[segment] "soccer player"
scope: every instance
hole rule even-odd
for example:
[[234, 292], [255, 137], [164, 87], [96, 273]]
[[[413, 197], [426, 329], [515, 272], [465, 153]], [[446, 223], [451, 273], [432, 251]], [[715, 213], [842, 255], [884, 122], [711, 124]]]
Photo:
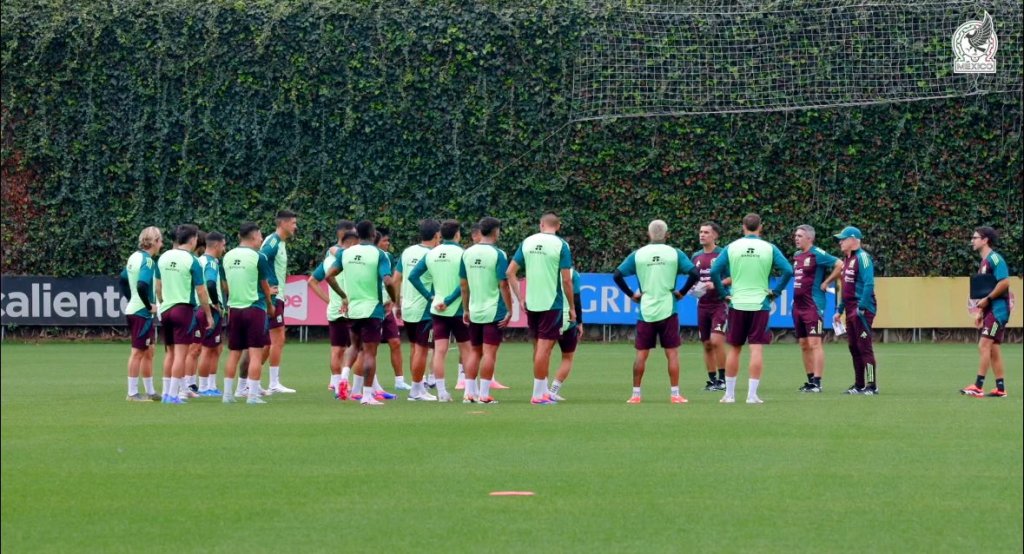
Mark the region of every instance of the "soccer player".
[[272, 393], [293, 393], [297, 391], [281, 384], [280, 379], [280, 367], [286, 335], [285, 330], [284, 307], [286, 295], [287, 267], [288, 257], [286, 243], [294, 238], [297, 230], [297, 214], [288, 210], [282, 210], [277, 213], [275, 221], [277, 230], [264, 240], [261, 249], [274, 269], [274, 273], [269, 282], [275, 293], [275, 304], [274, 317], [269, 322], [270, 344], [264, 349], [263, 362], [269, 361], [270, 377], [268, 391]]
[[569, 320], [568, 298], [563, 305], [563, 318], [562, 333], [558, 341], [558, 345], [561, 353], [561, 359], [556, 374], [556, 378], [552, 381], [549, 391], [549, 397], [557, 402], [566, 401], [560, 394], [561, 388], [568, 377], [573, 367], [575, 353], [584, 333], [583, 324], [583, 315], [580, 291], [580, 277], [576, 269], [572, 267], [572, 288], [573, 304], [577, 317], [575, 324]]
[[[670, 402], [677, 404], [687, 403], [687, 399], [681, 395], [679, 387], [679, 364], [678, 351], [681, 341], [676, 301], [684, 296], [682, 290], [676, 290], [677, 275], [687, 274], [696, 279], [699, 275], [695, 266], [683, 252], [666, 244], [667, 224], [662, 220], [652, 220], [648, 227], [649, 244], [631, 253], [615, 270], [614, 280], [619, 289], [640, 305], [635, 342], [636, 355], [633, 367], [633, 391], [628, 403], [639, 404], [642, 400], [641, 385], [650, 351], [659, 341], [665, 352], [670, 380]], [[626, 276], [636, 275], [639, 286], [637, 291], [633, 291], [625, 280]]]
[[[525, 239], [510, 262], [507, 274], [510, 289], [527, 311], [528, 328], [537, 341], [534, 356], [534, 382], [531, 404], [550, 404], [555, 402], [550, 396], [547, 381], [550, 358], [555, 343], [562, 337], [563, 306], [566, 301], [566, 291], [572, 290], [571, 269], [573, 265], [571, 254], [568, 244], [556, 234], [562, 226], [559, 217], [553, 213], [545, 213], [540, 219], [539, 232]], [[519, 297], [519, 280], [517, 275], [520, 269], [524, 269], [527, 280], [525, 303]], [[577, 320], [575, 305], [569, 305], [569, 322], [574, 324]]]
[[199, 376], [198, 391], [200, 396], [219, 397], [221, 393], [216, 384], [216, 375], [219, 358], [223, 350], [222, 336], [225, 323], [226, 308], [225, 306], [227, 287], [224, 281], [224, 274], [220, 261], [226, 250], [225, 236], [218, 232], [207, 233], [205, 252], [199, 259], [211, 305], [213, 320], [205, 332], [201, 341], [201, 351], [198, 361], [198, 372]]
[[[202, 346], [203, 334], [193, 332], [192, 342], [189, 346], [185, 364], [185, 378], [180, 392], [182, 399], [200, 397], [196, 377]], [[193, 253], [202, 268], [202, 258], [205, 254], [207, 233], [202, 230], [198, 230], [196, 246]], [[206, 319], [203, 313], [198, 306], [194, 306], [194, 317], [198, 323], [197, 328], [205, 330], [209, 329], [210, 321]], [[211, 303], [211, 313], [214, 308]]]
[[160, 256], [157, 266], [156, 281], [156, 290], [163, 327], [164, 342], [167, 347], [165, 362], [165, 372], [170, 367], [170, 383], [162, 399], [163, 403], [178, 404], [184, 403], [179, 396], [185, 372], [186, 355], [196, 333], [200, 336], [206, 330], [198, 326], [194, 311], [195, 299], [198, 295], [200, 308], [208, 321], [212, 321], [208, 297], [199, 262], [193, 254], [198, 239], [198, 227], [186, 223], [176, 228], [174, 248]]
[[[461, 237], [459, 221], [447, 220], [442, 222], [440, 231], [442, 242], [426, 254], [409, 274], [409, 279], [414, 287], [422, 296], [430, 301], [431, 307], [434, 348], [432, 367], [438, 392], [438, 402], [452, 402], [452, 397], [445, 387], [445, 357], [452, 337], [456, 340], [461, 359], [468, 359], [470, 353], [469, 330], [463, 319], [463, 308], [459, 271], [464, 250], [459, 244]], [[421, 278], [428, 273], [434, 287], [432, 291], [425, 286]]]
[[[471, 352], [465, 360], [465, 371], [466, 377], [464, 403], [480, 402], [486, 404], [496, 403], [490, 392], [497, 354], [503, 337], [503, 331], [511, 319], [511, 296], [506, 275], [508, 264], [507, 255], [495, 245], [500, 237], [501, 223], [497, 218], [485, 217], [479, 221], [481, 241], [465, 251], [460, 262], [460, 285], [465, 324], [469, 326]], [[478, 375], [480, 379], [478, 392], [477, 385]]]
[[[704, 391], [725, 391], [725, 362], [726, 358], [725, 339], [725, 331], [728, 307], [715, 289], [710, 277], [711, 267], [723, 250], [716, 244], [722, 233], [721, 227], [716, 222], [708, 221], [701, 224], [699, 231], [699, 242], [702, 248], [691, 255], [691, 261], [699, 271], [699, 282], [696, 289], [702, 295], [698, 297], [697, 306], [698, 335], [703, 347], [703, 356], [708, 377]], [[725, 277], [722, 284], [728, 287], [731, 283], [731, 278]]]
[[797, 250], [793, 256], [794, 280], [794, 291], [792, 311], [795, 333], [801, 348], [802, 358], [807, 381], [798, 391], [809, 393], [820, 393], [822, 375], [824, 364], [824, 350], [822, 345], [823, 317], [826, 302], [825, 295], [828, 285], [839, 277], [842, 270], [842, 261], [814, 245], [816, 232], [812, 226], [804, 224], [797, 227], [794, 234], [794, 239]]
[[[437, 397], [428, 393], [424, 385], [428, 351], [431, 347], [431, 337], [432, 323], [428, 298], [418, 292], [409, 279], [403, 280], [403, 272], [413, 270], [432, 248], [436, 247], [440, 241], [440, 223], [432, 219], [426, 219], [419, 222], [419, 232], [420, 242], [405, 249], [399, 258], [393, 277], [395, 281], [395, 288], [399, 290], [398, 315], [403, 321], [407, 337], [411, 345], [410, 366], [413, 383], [407, 400], [414, 401], [435, 401]], [[433, 290], [433, 282], [428, 272], [419, 277], [425, 289]]]
[[[857, 227], [848, 226], [835, 236], [844, 255], [842, 270], [842, 301], [845, 318], [849, 348], [853, 362], [856, 382], [847, 390], [845, 394], [862, 395], [877, 395], [876, 362], [873, 350], [872, 324], [877, 312], [877, 306], [874, 291], [874, 269], [872, 257], [861, 248], [862, 233]], [[837, 312], [833, 322], [839, 321], [839, 307], [837, 301]]]
[[[313, 292], [327, 304], [326, 315], [328, 322], [330, 349], [329, 366], [331, 374], [329, 388], [340, 401], [348, 399], [349, 389], [348, 374], [343, 372], [343, 361], [346, 350], [351, 346], [350, 327], [347, 317], [347, 300], [329, 286], [326, 295], [318, 284], [326, 278], [327, 272], [333, 264], [337, 253], [358, 243], [358, 234], [354, 231], [355, 223], [343, 219], [336, 227], [337, 243], [328, 248], [323, 261], [308, 279], [308, 285]], [[338, 287], [344, 291], [344, 283], [337, 282]], [[341, 279], [340, 274], [335, 280]]]
[[257, 249], [264, 240], [256, 223], [246, 222], [241, 225], [238, 233], [239, 245], [224, 256], [223, 264], [226, 281], [230, 292], [227, 304], [229, 309], [228, 326], [228, 342], [229, 354], [225, 369], [224, 388], [222, 403], [236, 402], [231, 390], [242, 351], [248, 351], [247, 385], [247, 404], [265, 404], [261, 396], [260, 383], [262, 364], [262, 353], [267, 341], [266, 330], [268, 322], [275, 314], [272, 289], [268, 281], [273, 275], [273, 269], [265, 255]]
[[[757, 391], [763, 367], [763, 345], [771, 342], [771, 334], [768, 327], [771, 301], [781, 295], [793, 273], [792, 267], [778, 247], [760, 238], [762, 231], [760, 215], [750, 213], [743, 218], [743, 237], [729, 244], [712, 265], [711, 278], [719, 295], [729, 303], [726, 340], [730, 347], [726, 359], [726, 391], [720, 403], [735, 403], [735, 388], [742, 346], [747, 342], [750, 346], [748, 404], [762, 404]], [[769, 278], [773, 267], [781, 271], [782, 275], [774, 289], [770, 288]], [[727, 271], [732, 277], [732, 286], [727, 290], [721, 281]]]
[[[482, 241], [481, 227], [479, 222], [472, 224], [470, 229], [470, 233], [472, 244], [478, 244]], [[456, 389], [460, 390], [464, 388], [464, 366], [462, 361], [460, 358], [459, 365], [459, 372]], [[492, 375], [490, 388], [493, 390], [502, 390], [509, 389], [509, 387], [501, 383], [497, 378], [498, 377]]]
[[[131, 351], [128, 361], [128, 401], [148, 402], [158, 400], [153, 383], [152, 366], [155, 349], [155, 329], [154, 318], [157, 309], [154, 285], [155, 258], [162, 245], [162, 234], [159, 228], [151, 226], [143, 229], [138, 238], [138, 250], [129, 257], [121, 276], [126, 283], [130, 299], [125, 311], [131, 342]], [[137, 384], [141, 373], [146, 394], [139, 392]]]
[[998, 233], [992, 227], [984, 226], [974, 229], [971, 239], [973, 250], [980, 254], [982, 261], [977, 273], [992, 275], [995, 281], [995, 286], [978, 304], [979, 311], [976, 315], [976, 326], [979, 330], [979, 368], [975, 383], [961, 390], [962, 394], [981, 397], [984, 393], [984, 381], [990, 368], [994, 374], [997, 386], [986, 395], [992, 397], [1006, 397], [1004, 378], [1004, 364], [1000, 346], [1005, 334], [1005, 327], [1010, 317], [1009, 294], [1009, 272], [1004, 258], [994, 250], [998, 239]]
[[[410, 390], [411, 386], [405, 383], [401, 347], [401, 337], [395, 312], [398, 306], [388, 303], [384, 306], [386, 312], [382, 328], [382, 341], [387, 342], [390, 349], [390, 360], [395, 376], [395, 390]], [[394, 271], [396, 265], [394, 258], [390, 252], [391, 248], [390, 230], [385, 227], [377, 227], [377, 233], [376, 246], [387, 255]], [[373, 385], [378, 394], [384, 394], [392, 397], [379, 386], [379, 377]], [[394, 280], [394, 274], [391, 279]]]
[[[361, 351], [365, 380], [359, 398], [362, 405], [382, 405], [375, 396], [373, 387], [365, 384], [372, 383], [376, 375], [376, 354], [381, 338], [381, 330], [385, 312], [382, 295], [385, 291], [393, 302], [396, 297], [392, 283], [392, 273], [389, 257], [374, 245], [376, 229], [371, 221], [363, 220], [357, 224], [356, 229], [360, 242], [337, 253], [335, 261], [324, 277], [338, 295], [347, 295], [349, 300], [348, 309], [353, 346]], [[346, 290], [335, 289], [336, 282], [331, 278], [344, 271]], [[382, 290], [381, 283], [387, 286]]]

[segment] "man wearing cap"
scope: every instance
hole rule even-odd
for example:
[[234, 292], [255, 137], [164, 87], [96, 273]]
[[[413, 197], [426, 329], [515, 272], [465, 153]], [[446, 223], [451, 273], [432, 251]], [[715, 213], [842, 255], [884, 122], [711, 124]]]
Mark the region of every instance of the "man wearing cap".
[[[862, 233], [857, 227], [848, 226], [835, 236], [844, 255], [842, 271], [842, 290], [841, 297], [846, 323], [848, 343], [853, 361], [856, 382], [847, 390], [845, 394], [862, 395], [877, 395], [876, 362], [873, 350], [872, 325], [877, 309], [874, 288], [874, 267], [872, 257], [861, 248]], [[837, 305], [837, 312], [833, 319], [834, 324], [841, 317]]]
[[[749, 375], [747, 404], [762, 404], [757, 392], [763, 367], [763, 345], [771, 343], [771, 334], [768, 327], [772, 299], [780, 296], [793, 274], [793, 268], [779, 248], [761, 238], [762, 228], [761, 219], [758, 214], [750, 213], [743, 218], [743, 237], [729, 244], [712, 265], [711, 278], [720, 297], [726, 299], [729, 305], [726, 334], [726, 341], [729, 345], [726, 360], [725, 394], [719, 402], [726, 403], [735, 403], [735, 389], [742, 347], [745, 343], [750, 345]], [[777, 269], [782, 273], [774, 288], [769, 288], [772, 268]], [[732, 282], [728, 291], [721, 281], [726, 273], [731, 276]]]

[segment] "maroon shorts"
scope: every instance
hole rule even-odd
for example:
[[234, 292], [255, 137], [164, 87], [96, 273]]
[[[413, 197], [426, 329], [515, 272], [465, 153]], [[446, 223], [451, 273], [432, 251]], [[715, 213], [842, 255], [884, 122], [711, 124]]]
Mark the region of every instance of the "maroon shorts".
[[698, 303], [697, 312], [697, 316], [699, 339], [703, 342], [710, 340], [712, 332], [724, 335], [727, 319], [727, 305], [723, 302], [709, 304], [704, 304]]
[[418, 322], [414, 322], [404, 321], [404, 328], [409, 342], [413, 344], [428, 348], [432, 347], [431, 335], [433, 323], [430, 319]]
[[453, 337], [457, 343], [462, 343], [470, 340], [469, 330], [464, 322], [462, 317], [432, 315], [432, 328], [434, 341], [441, 340], [448, 340]]
[[503, 338], [503, 330], [499, 327], [497, 322], [482, 324], [471, 323], [469, 325], [469, 339], [472, 346], [482, 346], [483, 344], [492, 345], [501, 345]]
[[275, 310], [275, 314], [273, 318], [267, 316], [268, 322], [268, 329], [273, 329], [280, 328], [285, 326], [284, 305], [283, 300], [275, 298], [274, 302]]
[[805, 308], [793, 306], [793, 311], [794, 331], [797, 338], [821, 337], [823, 333], [823, 320], [821, 315], [816, 308]]
[[[215, 310], [211, 310], [212, 315], [214, 320], [212, 325], [204, 330], [201, 342], [203, 347], [214, 348], [221, 346], [222, 344], [223, 326], [224, 328], [223, 318], [220, 311]], [[200, 311], [199, 317], [205, 321], [205, 315]]]
[[344, 318], [328, 321], [330, 347], [347, 347], [351, 345], [350, 332], [350, 324], [348, 319]]
[[576, 351], [579, 340], [579, 328], [577, 325], [573, 325], [559, 336], [558, 343], [561, 353], [572, 353]]
[[353, 336], [358, 337], [363, 344], [380, 344], [382, 335], [382, 319], [372, 318], [354, 319], [349, 320]]
[[393, 312], [388, 311], [382, 323], [382, 336], [381, 338], [382, 342], [387, 342], [393, 339], [400, 339], [400, 333], [397, 320]]
[[1001, 344], [1004, 339], [1006, 322], [1001, 322], [996, 319], [993, 312], [990, 310], [983, 314], [982, 326], [979, 332], [980, 338], [992, 340], [996, 344]]
[[656, 346], [656, 342], [660, 342], [661, 346], [666, 349], [677, 348], [681, 345], [681, 338], [677, 313], [667, 318], [656, 322], [637, 321], [636, 328], [635, 349], [640, 350], [650, 350]]
[[559, 309], [536, 312], [527, 310], [527, 320], [530, 336], [540, 339], [558, 341], [562, 335], [561, 329], [563, 321], [563, 311]]
[[193, 343], [194, 336], [198, 329], [198, 325], [193, 307], [189, 304], [178, 304], [163, 312], [161, 318], [163, 339], [165, 345], [189, 345]]
[[134, 315], [127, 315], [126, 317], [131, 339], [131, 347], [135, 349], [146, 350], [155, 344], [155, 327], [153, 318]]
[[231, 308], [229, 313], [228, 332], [228, 341], [229, 349], [237, 351], [253, 348], [262, 348], [269, 344], [266, 333], [268, 322], [266, 310], [254, 307], [248, 308]]
[[726, 342], [733, 346], [741, 346], [745, 344], [769, 344], [771, 340], [771, 334], [768, 327], [770, 314], [768, 310], [748, 311], [743, 311], [735, 309], [729, 309], [728, 314], [726, 333]]

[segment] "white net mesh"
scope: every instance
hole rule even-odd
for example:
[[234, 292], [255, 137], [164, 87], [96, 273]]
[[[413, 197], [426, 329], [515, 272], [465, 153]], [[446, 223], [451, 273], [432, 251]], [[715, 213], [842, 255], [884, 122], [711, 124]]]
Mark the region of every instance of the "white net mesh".
[[[616, 5], [593, 2], [589, 6], [596, 25], [584, 31], [573, 74], [573, 120], [733, 112], [791, 110], [907, 101], [1022, 91], [1022, 4], [1021, 0], [889, 2], [811, 0], [796, 2], [706, 2], [672, 6], [627, 2]], [[996, 74], [954, 74], [953, 35], [960, 26], [971, 20], [982, 21], [986, 13], [991, 14], [998, 43]]]

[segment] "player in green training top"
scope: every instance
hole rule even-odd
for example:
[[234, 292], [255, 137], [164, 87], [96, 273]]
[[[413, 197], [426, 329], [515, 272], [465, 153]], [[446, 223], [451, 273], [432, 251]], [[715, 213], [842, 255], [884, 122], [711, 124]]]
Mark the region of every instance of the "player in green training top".
[[297, 214], [288, 210], [280, 210], [275, 218], [276, 230], [263, 241], [261, 251], [267, 258], [274, 270], [270, 280], [270, 284], [275, 293], [275, 317], [268, 322], [270, 342], [263, 352], [263, 362], [269, 361], [269, 370], [270, 376], [268, 390], [272, 393], [292, 393], [296, 391], [281, 384], [279, 376], [281, 360], [285, 343], [285, 306], [288, 257], [286, 243], [294, 238], [297, 230]]
[[[507, 273], [510, 289], [527, 311], [528, 328], [536, 341], [534, 360], [534, 384], [531, 404], [549, 404], [554, 402], [549, 393], [547, 379], [551, 353], [556, 342], [561, 338], [563, 323], [563, 303], [572, 298], [572, 257], [568, 244], [555, 234], [561, 229], [561, 220], [555, 213], [545, 213], [540, 220], [540, 231], [524, 240], [509, 265]], [[524, 268], [527, 280], [525, 303], [520, 299], [518, 273], [520, 268]], [[569, 324], [577, 322], [575, 306], [569, 305]]]
[[178, 404], [184, 403], [179, 397], [185, 372], [186, 357], [190, 346], [196, 336], [201, 337], [205, 330], [199, 327], [194, 310], [197, 295], [206, 321], [212, 321], [208, 296], [200, 265], [193, 253], [197, 243], [199, 230], [194, 224], [179, 225], [175, 232], [175, 247], [160, 256], [157, 266], [156, 281], [157, 298], [160, 303], [160, 310], [164, 339], [167, 349], [164, 365], [165, 376], [170, 373], [169, 385], [162, 398], [163, 403]]
[[[466, 360], [470, 354], [469, 331], [463, 319], [463, 310], [459, 271], [463, 250], [459, 243], [461, 239], [460, 223], [454, 220], [445, 220], [441, 225], [441, 243], [426, 254], [409, 274], [409, 280], [417, 291], [430, 301], [431, 306], [434, 352], [432, 367], [438, 392], [438, 402], [451, 402], [452, 398], [446, 388], [445, 377], [445, 357], [452, 337], [456, 341], [461, 359]], [[433, 290], [428, 289], [423, 282], [423, 275], [429, 275], [433, 285]]]
[[[721, 402], [726, 403], [735, 402], [735, 387], [741, 350], [744, 343], [750, 343], [748, 404], [762, 404], [757, 392], [763, 366], [763, 345], [771, 342], [771, 334], [768, 327], [771, 301], [780, 296], [793, 274], [792, 266], [776, 246], [760, 238], [762, 231], [760, 215], [750, 213], [743, 218], [743, 237], [729, 244], [714, 262], [711, 272], [712, 281], [719, 295], [729, 303], [729, 311], [727, 323], [726, 342], [730, 345], [726, 361], [726, 390]], [[770, 277], [773, 267], [781, 271], [782, 275], [774, 289], [770, 287]], [[723, 285], [722, 278], [727, 272], [733, 280], [728, 292]]]
[[[433, 219], [426, 219], [419, 222], [419, 234], [420, 242], [406, 248], [399, 257], [394, 275], [395, 287], [399, 292], [398, 310], [397, 314], [403, 321], [406, 335], [411, 345], [410, 368], [412, 375], [412, 386], [407, 399], [414, 401], [418, 400], [429, 401], [437, 400], [435, 396], [428, 393], [424, 385], [428, 352], [432, 344], [431, 339], [432, 323], [428, 299], [415, 289], [410, 280], [402, 278], [405, 272], [411, 272], [427, 254], [432, 249], [440, 243], [440, 222]], [[426, 272], [420, 279], [425, 288], [429, 290], [433, 289], [433, 281]]]
[[226, 309], [225, 303], [228, 290], [225, 280], [221, 260], [226, 250], [226, 237], [218, 232], [207, 233], [204, 255], [199, 258], [203, 271], [205, 283], [211, 302], [212, 313], [214, 318], [204, 335], [201, 344], [202, 349], [198, 362], [198, 372], [199, 376], [198, 391], [200, 396], [220, 397], [222, 392], [216, 387], [216, 374], [219, 358], [223, 350], [222, 336], [225, 323]]
[[[635, 302], [640, 304], [635, 340], [636, 356], [633, 366], [633, 393], [627, 403], [636, 404], [641, 403], [641, 384], [649, 352], [659, 340], [666, 355], [670, 380], [670, 402], [680, 404], [688, 401], [679, 391], [679, 362], [678, 351], [681, 341], [676, 301], [682, 298], [684, 291], [676, 289], [678, 275], [687, 274], [696, 280], [699, 274], [695, 266], [682, 251], [665, 243], [668, 229], [664, 220], [653, 220], [648, 227], [649, 244], [630, 254], [615, 271], [614, 278], [616, 285]], [[636, 275], [639, 286], [635, 292], [629, 288], [624, 276]]]
[[1005, 328], [1010, 316], [1009, 272], [1005, 258], [993, 249], [996, 245], [999, 235], [993, 227], [982, 226], [974, 229], [971, 239], [972, 248], [981, 256], [982, 261], [978, 271], [979, 275], [990, 275], [992, 278], [975, 278], [983, 288], [989, 288], [985, 280], [995, 285], [990, 291], [977, 291], [986, 295], [979, 299], [975, 325], [979, 330], [979, 367], [975, 383], [961, 390], [962, 394], [980, 396], [984, 394], [984, 381], [990, 367], [994, 374], [996, 387], [988, 393], [988, 397], [1006, 397], [1004, 377], [1004, 364], [1000, 345], [1005, 336]]
[[[376, 356], [381, 337], [382, 324], [385, 314], [383, 294], [387, 294], [393, 302], [396, 297], [391, 276], [392, 271], [389, 256], [374, 245], [376, 230], [372, 222], [364, 220], [357, 224], [356, 229], [360, 243], [339, 252], [334, 263], [325, 276], [328, 283], [339, 295], [348, 295], [348, 314], [351, 324], [353, 346], [361, 350], [365, 381], [362, 391], [355, 391], [353, 399], [358, 398], [363, 405], [378, 405], [382, 403], [375, 398], [373, 387], [366, 384], [373, 383], [376, 372]], [[345, 291], [340, 289], [333, 277], [341, 272], [345, 273]]]
[[[469, 327], [472, 350], [464, 364], [466, 377], [464, 402], [479, 402], [487, 404], [496, 402], [490, 394], [491, 381], [493, 377], [497, 353], [503, 338], [503, 330], [511, 319], [511, 296], [506, 275], [508, 263], [506, 254], [495, 245], [500, 237], [501, 223], [497, 218], [485, 217], [479, 221], [481, 237], [480, 242], [464, 251], [460, 268], [462, 304], [466, 307], [463, 320]], [[480, 388], [477, 392], [477, 380], [479, 372]]]
[[[130, 299], [125, 311], [131, 342], [131, 351], [128, 363], [128, 393], [127, 400], [146, 402], [158, 400], [153, 383], [152, 370], [155, 347], [155, 328], [154, 317], [157, 309], [154, 285], [155, 259], [163, 243], [160, 229], [152, 226], [143, 229], [138, 238], [138, 250], [128, 257], [122, 277]], [[146, 393], [142, 395], [138, 389], [138, 380], [141, 374]]]
[[246, 222], [241, 225], [238, 233], [239, 245], [224, 256], [223, 265], [229, 292], [228, 342], [229, 354], [225, 370], [224, 387], [222, 399], [223, 403], [231, 403], [238, 394], [232, 395], [232, 386], [238, 364], [243, 352], [248, 352], [247, 365], [248, 384], [243, 390], [248, 397], [247, 404], [261, 404], [266, 403], [260, 398], [261, 356], [267, 341], [266, 330], [268, 319], [275, 315], [275, 308], [272, 297], [273, 292], [269, 282], [273, 270], [264, 254], [257, 249], [264, 239], [256, 223]]
[[[308, 280], [308, 285], [311, 291], [327, 304], [326, 313], [328, 324], [330, 350], [329, 365], [331, 375], [328, 388], [339, 400], [347, 400], [349, 395], [349, 383], [350, 363], [343, 366], [345, 352], [351, 345], [349, 323], [347, 317], [347, 301], [332, 288], [328, 287], [328, 293], [324, 292], [319, 283], [326, 278], [326, 273], [333, 264], [338, 252], [358, 243], [358, 236], [355, 231], [355, 223], [348, 220], [341, 220], [336, 227], [337, 242], [327, 249], [324, 260], [316, 268]], [[340, 289], [344, 290], [343, 283], [337, 282]], [[341, 279], [340, 274], [335, 280]]]

